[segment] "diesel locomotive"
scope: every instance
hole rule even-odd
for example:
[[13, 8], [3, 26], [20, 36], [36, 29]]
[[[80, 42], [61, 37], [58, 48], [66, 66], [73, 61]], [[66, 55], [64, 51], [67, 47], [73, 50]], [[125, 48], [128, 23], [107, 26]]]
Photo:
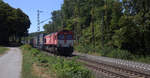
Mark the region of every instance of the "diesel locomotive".
[[46, 50], [49, 52], [60, 55], [68, 55], [66, 56], [72, 55], [73, 51], [74, 38], [73, 37], [73, 32], [68, 30], [60, 30], [62, 31], [55, 32], [47, 35], [45, 34], [41, 34], [37, 36], [34, 37], [28, 41], [30, 45], [31, 45], [35, 48]]

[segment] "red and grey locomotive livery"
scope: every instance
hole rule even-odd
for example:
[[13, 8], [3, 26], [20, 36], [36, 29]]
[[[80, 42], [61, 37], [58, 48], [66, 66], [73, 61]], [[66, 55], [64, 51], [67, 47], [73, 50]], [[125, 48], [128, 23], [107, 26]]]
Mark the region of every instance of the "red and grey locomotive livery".
[[73, 51], [73, 45], [74, 41], [73, 36], [73, 32], [68, 30], [63, 30], [58, 32], [57, 32], [46, 35], [45, 34], [41, 34], [35, 37], [30, 40], [31, 41], [31, 45], [36, 48], [43, 49], [44, 49], [50, 52], [61, 55], [71, 55]]
[[73, 37], [73, 33], [70, 31], [66, 30], [62, 30], [62, 31], [57, 32], [49, 34], [50, 35], [47, 35], [44, 37], [45, 41], [44, 46], [45, 44], [45, 49], [58, 54], [65, 55], [71, 55], [73, 51], [73, 41], [74, 43]]

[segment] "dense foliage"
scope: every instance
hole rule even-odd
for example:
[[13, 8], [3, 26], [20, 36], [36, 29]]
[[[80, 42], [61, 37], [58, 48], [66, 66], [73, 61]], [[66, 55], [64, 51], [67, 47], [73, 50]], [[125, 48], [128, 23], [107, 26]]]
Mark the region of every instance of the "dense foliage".
[[[62, 28], [70, 29], [70, 30], [74, 31], [75, 38], [78, 43], [78, 46], [85, 48], [87, 48], [83, 46], [88, 46], [93, 48], [93, 52], [96, 48], [102, 49], [105, 47], [109, 47], [127, 50], [131, 52], [133, 54], [144, 55], [149, 55], [150, 53], [150, 35], [149, 37], [150, 31], [150, 1], [148, 0], [64, 0], [61, 10], [57, 11], [54, 12], [57, 13], [53, 15], [53, 18], [55, 18], [55, 20], [53, 19], [50, 23], [48, 27], [46, 24], [45, 29], [46, 31], [49, 30], [48, 32], [53, 32], [54, 29], [50, 30], [47, 28], [56, 27], [55, 31], [56, 30], [60, 30], [56, 28], [59, 26]], [[59, 24], [54, 24], [57, 22]]]
[[[26, 51], [26, 55], [27, 54], [29, 55], [25, 57], [32, 58], [33, 61], [34, 60], [33, 64], [36, 63], [40, 66], [47, 68], [49, 68], [47, 69], [51, 71], [42, 71], [45, 72], [54, 72], [52, 73], [53, 75], [56, 74], [56, 78], [92, 78], [92, 75], [90, 71], [84, 67], [74, 59], [72, 60], [67, 60], [58, 56], [57, 57], [55, 56], [49, 56], [36, 49], [33, 48], [29, 45], [24, 45], [23, 47], [22, 45], [22, 49]], [[25, 72], [25, 73], [30, 73], [31, 75], [31, 72]], [[30, 62], [31, 60], [26, 60]], [[29, 64], [25, 64], [28, 65], [29, 67]], [[25, 68], [24, 70], [26, 70]], [[24, 74], [22, 74], [24, 75], [26, 75]], [[29, 74], [26, 74], [27, 75]]]
[[22, 37], [27, 35], [28, 31], [27, 29], [30, 27], [30, 22], [29, 18], [22, 10], [18, 8], [18, 9], [13, 8], [7, 4], [5, 3], [1, 0], [0, 1], [0, 42], [7, 43], [10, 41], [14, 41], [18, 40], [20, 43], [21, 37]]
[[52, 12], [52, 19], [51, 17], [52, 21], [51, 20], [48, 24], [44, 25], [44, 28], [47, 34], [48, 33], [55, 32], [62, 28], [61, 26], [62, 22], [62, 14], [60, 10]]

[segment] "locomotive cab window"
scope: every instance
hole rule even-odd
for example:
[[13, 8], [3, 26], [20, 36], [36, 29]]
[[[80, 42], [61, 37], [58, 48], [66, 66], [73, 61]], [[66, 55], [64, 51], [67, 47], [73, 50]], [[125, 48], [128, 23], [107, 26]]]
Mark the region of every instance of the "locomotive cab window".
[[69, 33], [66, 37], [66, 39], [71, 40], [73, 39], [73, 36], [70, 34]]
[[61, 34], [59, 35], [58, 36], [59, 41], [60, 40], [64, 40], [64, 36], [65, 35]]

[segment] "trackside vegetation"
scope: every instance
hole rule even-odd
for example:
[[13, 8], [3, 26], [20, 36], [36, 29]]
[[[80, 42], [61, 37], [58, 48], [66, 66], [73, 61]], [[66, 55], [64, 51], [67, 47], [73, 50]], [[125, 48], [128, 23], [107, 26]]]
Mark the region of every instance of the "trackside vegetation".
[[1, 47], [0, 48], [0, 55], [4, 54], [8, 49], [9, 48]]
[[42, 71], [44, 72], [48, 72], [52, 78], [93, 78], [93, 76], [91, 72], [86, 68], [84, 67], [74, 59], [72, 60], [67, 60], [58, 56], [50, 56], [46, 55], [40, 51], [34, 48], [33, 48], [29, 45], [25, 45], [21, 47], [24, 51], [23, 55], [24, 53], [23, 69], [22, 74], [22, 78], [33, 78], [31, 77], [35, 78], [31, 72], [32, 72], [32, 66], [33, 64], [37, 64], [39, 66], [43, 68], [45, 68], [48, 70], [46, 71]]
[[74, 37], [76, 45], [76, 49], [80, 52], [89, 53], [87, 52], [93, 53], [97, 53], [103, 56], [107, 56], [109, 57], [127, 59], [149, 62], [150, 54], [150, 35], [149, 37], [150, 31], [150, 4], [150, 0], [64, 0], [63, 4], [62, 5], [61, 10], [59, 10], [52, 12], [52, 21], [50, 21], [48, 25], [47, 23], [44, 27], [46, 33], [49, 33], [57, 31], [61, 29], [68, 29], [73, 31], [74, 33]]
[[31, 73], [32, 71], [32, 64], [34, 60], [33, 61], [33, 57], [30, 56], [32, 56], [31, 53], [28, 52], [29, 48], [30, 47], [25, 46], [27, 47], [22, 47], [24, 46], [21, 47], [23, 51], [23, 58], [22, 71], [22, 77], [20, 78], [39, 78], [35, 76]]
[[148, 56], [138, 55], [133, 54], [126, 50], [117, 49], [110, 47], [106, 47], [102, 49], [96, 48], [94, 50], [97, 52], [93, 52], [93, 47], [92, 49], [90, 46], [86, 45], [83, 46], [79, 45], [81, 46], [76, 46], [75, 50], [82, 53], [90, 54], [95, 55], [95, 54], [99, 56], [101, 56], [113, 58], [121, 59], [135, 61], [139, 62], [150, 63], [150, 56], [146, 55]]

